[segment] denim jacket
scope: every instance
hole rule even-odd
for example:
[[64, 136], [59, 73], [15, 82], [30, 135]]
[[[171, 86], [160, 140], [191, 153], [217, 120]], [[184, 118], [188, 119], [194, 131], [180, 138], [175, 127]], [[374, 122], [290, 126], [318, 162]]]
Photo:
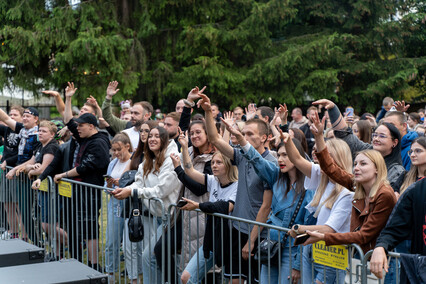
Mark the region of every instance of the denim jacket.
[[[278, 166], [273, 163], [266, 160], [257, 152], [253, 146], [250, 146], [249, 152], [243, 152], [243, 156], [252, 164], [259, 177], [266, 182], [272, 188], [273, 192], [271, 211], [267, 223], [286, 228], [288, 227], [301, 196], [301, 194], [295, 197], [295, 192], [292, 188], [285, 197], [286, 183], [279, 183], [278, 181], [280, 170]], [[308, 203], [312, 200], [314, 193], [312, 190], [307, 190], [305, 194], [304, 199], [301, 205], [298, 213], [293, 224], [303, 224], [310, 213], [305, 208]], [[293, 269], [300, 270], [300, 250], [295, 248], [293, 249], [297, 251], [297, 253], [292, 263]], [[270, 238], [273, 240], [278, 240], [278, 230], [270, 230]], [[289, 242], [293, 245], [294, 238], [288, 237], [285, 243], [285, 249], [289, 248]], [[283, 240], [285, 233], [281, 232], [280, 240]]]

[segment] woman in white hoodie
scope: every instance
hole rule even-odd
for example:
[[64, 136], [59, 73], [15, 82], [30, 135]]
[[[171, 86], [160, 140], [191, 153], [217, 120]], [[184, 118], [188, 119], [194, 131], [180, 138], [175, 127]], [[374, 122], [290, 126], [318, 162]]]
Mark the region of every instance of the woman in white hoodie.
[[[153, 251], [155, 244], [162, 233], [161, 220], [161, 216], [163, 215], [162, 208], [167, 210], [170, 204], [178, 202], [177, 201], [181, 184], [174, 169], [170, 154], [178, 152], [177, 146], [173, 140], [169, 141], [167, 131], [161, 127], [156, 127], [151, 129], [144, 151], [144, 160], [139, 166], [138, 171], [135, 177], [135, 182], [128, 187], [115, 189], [112, 193], [117, 199], [123, 199], [129, 197], [135, 190], [139, 198], [143, 198], [144, 209], [143, 216], [144, 226], [152, 226], [151, 232], [150, 236], [145, 236], [143, 240], [149, 242], [142, 254], [143, 262], [142, 266], [143, 274], [143, 283], [160, 283], [161, 279], [161, 274], [157, 272], [157, 267]], [[163, 206], [158, 202], [148, 200], [151, 198], [156, 198], [162, 201]]]

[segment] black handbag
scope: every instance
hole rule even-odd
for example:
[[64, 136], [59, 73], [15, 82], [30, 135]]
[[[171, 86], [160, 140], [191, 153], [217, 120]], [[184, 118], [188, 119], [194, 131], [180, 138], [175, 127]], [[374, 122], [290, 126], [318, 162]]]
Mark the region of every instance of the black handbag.
[[[279, 265], [279, 259], [285, 243], [288, 237], [288, 234], [286, 234], [281, 242], [268, 239], [264, 239], [259, 245], [259, 247], [254, 255], [254, 259], [257, 263], [259, 260], [261, 264], [267, 265], [271, 264], [272, 265]], [[306, 190], [305, 189], [299, 199], [298, 203], [294, 212], [288, 228], [292, 227], [296, 218], [304, 198]]]
[[138, 196], [137, 195], [137, 191], [133, 189], [132, 198], [132, 202], [133, 206], [129, 219], [128, 224], [129, 238], [131, 242], [139, 242], [143, 240], [144, 236], [144, 230], [141, 212], [142, 209], [141, 209]]

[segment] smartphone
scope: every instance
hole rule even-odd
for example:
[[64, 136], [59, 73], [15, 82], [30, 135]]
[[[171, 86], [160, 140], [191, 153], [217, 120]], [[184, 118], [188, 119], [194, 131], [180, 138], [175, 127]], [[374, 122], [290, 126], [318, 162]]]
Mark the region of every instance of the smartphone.
[[346, 110], [347, 116], [353, 117], [354, 115], [354, 109], [351, 107], [347, 107]]
[[311, 236], [306, 233], [303, 234], [297, 235], [294, 242], [294, 246], [300, 245], [304, 243], [304, 242]]
[[111, 178], [113, 178], [109, 175], [103, 175], [103, 177], [108, 179]]
[[186, 201], [181, 199], [181, 200], [178, 201], [177, 206], [179, 208], [183, 207], [184, 206], [189, 202]]
[[104, 188], [104, 192], [108, 194], [113, 194], [111, 193], [115, 190], [112, 188]]

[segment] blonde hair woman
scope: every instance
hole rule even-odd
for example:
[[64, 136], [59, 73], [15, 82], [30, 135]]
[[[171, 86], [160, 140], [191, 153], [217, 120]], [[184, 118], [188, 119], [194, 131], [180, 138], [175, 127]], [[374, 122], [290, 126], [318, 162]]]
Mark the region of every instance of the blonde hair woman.
[[384, 227], [396, 203], [396, 198], [392, 188], [387, 180], [387, 168], [383, 157], [377, 150], [365, 150], [358, 153], [355, 159], [353, 175], [339, 167], [329, 153], [323, 137], [323, 125], [317, 116], [313, 119], [314, 123], [313, 132], [315, 136], [317, 151], [316, 155], [322, 170], [330, 178], [346, 187], [355, 190], [354, 198], [352, 205], [350, 232], [337, 234], [324, 233], [308, 231], [311, 236], [305, 243], [308, 244], [316, 242], [324, 239], [327, 245], [346, 244], [355, 243], [359, 244], [365, 253], [374, 248], [377, 238]]
[[[309, 230], [324, 233], [344, 233], [349, 231], [350, 209], [351, 205], [352, 193], [347, 189], [340, 185], [336, 184], [321, 172], [320, 166], [308, 161], [301, 156], [287, 133], [282, 133], [281, 136], [286, 146], [286, 151], [291, 162], [306, 176], [305, 181], [305, 189], [316, 190], [313, 199], [306, 207], [310, 214], [311, 225], [302, 225], [298, 224], [294, 225], [290, 233], [294, 237]], [[315, 283], [341, 283], [344, 281], [345, 273], [344, 271], [317, 264], [312, 264], [311, 259], [312, 246], [305, 246], [303, 250], [303, 271], [302, 275], [303, 283], [312, 283], [315, 278]], [[339, 166], [347, 171], [352, 171], [352, 162], [349, 154], [350, 150], [346, 143], [338, 139], [329, 139], [327, 144], [333, 157]], [[315, 265], [313, 270], [312, 265]]]

